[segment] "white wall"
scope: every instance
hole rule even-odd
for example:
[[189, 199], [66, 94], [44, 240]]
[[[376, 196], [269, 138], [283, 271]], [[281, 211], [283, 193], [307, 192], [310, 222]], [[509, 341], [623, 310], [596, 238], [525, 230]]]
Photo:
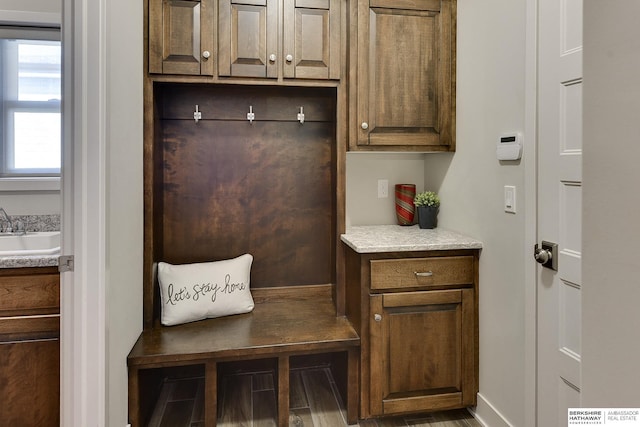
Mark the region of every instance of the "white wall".
[[640, 147], [640, 80], [640, 28], [637, 24], [637, 18], [640, 14], [640, 3], [636, 0], [619, 0], [607, 2], [606, 9], [599, 0], [584, 0], [584, 83], [583, 240], [582, 404], [587, 407], [638, 407], [640, 400], [638, 365], [640, 342], [638, 338], [640, 290], [639, 282], [640, 262], [637, 251], [637, 239], [640, 234], [640, 199], [638, 195]]
[[60, 198], [60, 191], [15, 191], [0, 191], [0, 207], [4, 208], [9, 215], [37, 215], [60, 214], [61, 201]]
[[107, 363], [106, 426], [124, 427], [127, 423], [127, 402], [128, 392], [126, 358], [142, 329], [143, 207], [143, 10], [141, 1], [119, 0], [110, 0], [106, 2], [107, 52], [107, 73], [106, 77], [107, 115], [106, 141], [107, 151], [107, 193], [106, 232], [107, 236], [106, 283], [107, 304], [106, 359]]
[[[458, 1], [457, 90], [457, 150], [455, 154], [426, 155], [425, 164], [425, 186], [439, 190], [441, 200], [439, 227], [455, 229], [477, 238], [484, 243], [480, 259], [479, 299], [480, 341], [480, 391], [477, 415], [491, 427], [506, 425], [525, 426], [525, 257], [525, 178], [524, 161], [500, 163], [496, 158], [495, 149], [497, 139], [503, 131], [525, 131], [525, 56], [526, 0]], [[503, 205], [504, 185], [514, 185], [517, 189], [517, 214], [504, 213]], [[533, 150], [525, 148], [525, 156], [532, 155]], [[526, 146], [532, 147], [524, 134]]]
[[[403, 154], [355, 153], [348, 153], [346, 165], [346, 225], [367, 225], [396, 224], [394, 190], [395, 184], [416, 184], [416, 191], [422, 191], [424, 187], [424, 154], [407, 153]], [[377, 198], [377, 183], [379, 179], [385, 179], [389, 182], [387, 198]]]
[[49, 13], [54, 13], [59, 15], [61, 13], [62, 3], [61, 1], [42, 0], [3, 0], [0, 6], [0, 10], [26, 12]]

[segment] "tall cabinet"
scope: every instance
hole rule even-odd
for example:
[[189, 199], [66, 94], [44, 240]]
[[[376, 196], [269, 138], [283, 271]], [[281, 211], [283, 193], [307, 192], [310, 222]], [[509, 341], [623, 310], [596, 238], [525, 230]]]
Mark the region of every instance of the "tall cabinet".
[[352, 107], [355, 111], [350, 124], [353, 137], [350, 141], [350, 150], [454, 151], [455, 147], [455, 106], [456, 0], [357, 0], [357, 12], [352, 11], [352, 17], [357, 18], [357, 28], [350, 44], [357, 43], [357, 51], [351, 56], [356, 66], [356, 81], [352, 88]]

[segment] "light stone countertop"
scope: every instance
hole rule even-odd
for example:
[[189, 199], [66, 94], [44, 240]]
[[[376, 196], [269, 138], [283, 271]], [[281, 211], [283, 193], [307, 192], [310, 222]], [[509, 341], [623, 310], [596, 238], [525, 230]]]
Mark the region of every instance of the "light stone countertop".
[[39, 267], [45, 267], [58, 266], [58, 255], [32, 255], [30, 256], [8, 256], [0, 257], [0, 268], [16, 268]]
[[407, 251], [440, 250], [481, 249], [483, 244], [475, 239], [456, 232], [441, 228], [429, 229], [420, 229], [418, 225], [409, 226], [389, 225], [374, 225], [370, 226], [356, 226], [348, 227], [345, 234], [341, 234], [341, 240], [358, 253], [373, 253]]

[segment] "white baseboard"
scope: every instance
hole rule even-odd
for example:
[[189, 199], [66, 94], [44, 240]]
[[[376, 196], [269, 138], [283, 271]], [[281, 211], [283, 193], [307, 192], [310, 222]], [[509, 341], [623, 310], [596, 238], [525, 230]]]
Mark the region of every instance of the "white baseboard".
[[499, 411], [486, 399], [479, 392], [477, 395], [477, 406], [474, 408], [469, 410], [479, 423], [485, 427], [513, 427]]

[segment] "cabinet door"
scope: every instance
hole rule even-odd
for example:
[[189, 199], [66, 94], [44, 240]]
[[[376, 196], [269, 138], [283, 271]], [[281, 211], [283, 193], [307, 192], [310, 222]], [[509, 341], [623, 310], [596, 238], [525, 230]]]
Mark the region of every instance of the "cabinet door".
[[278, 4], [276, 0], [219, 0], [219, 35], [218, 39], [219, 57], [219, 67], [218, 72], [220, 76], [245, 77], [277, 78], [278, 72], [277, 62], [278, 48]]
[[196, 75], [213, 75], [213, 0], [149, 0], [149, 73]]
[[370, 415], [385, 415], [463, 407], [475, 404], [475, 391], [474, 298], [472, 289], [458, 290], [394, 293], [371, 296], [370, 345]]
[[60, 368], [59, 339], [17, 342], [0, 342], [0, 394], [4, 403], [0, 406], [0, 419], [5, 426], [59, 426], [59, 391], [60, 385], [59, 374]]
[[360, 0], [358, 4], [358, 91], [357, 139], [357, 145], [381, 147], [413, 146], [428, 151], [443, 151], [452, 150], [454, 146], [455, 118], [455, 0]]
[[334, 79], [340, 79], [340, 7], [339, 0], [285, 0], [283, 40], [284, 52], [283, 74], [285, 78]]

